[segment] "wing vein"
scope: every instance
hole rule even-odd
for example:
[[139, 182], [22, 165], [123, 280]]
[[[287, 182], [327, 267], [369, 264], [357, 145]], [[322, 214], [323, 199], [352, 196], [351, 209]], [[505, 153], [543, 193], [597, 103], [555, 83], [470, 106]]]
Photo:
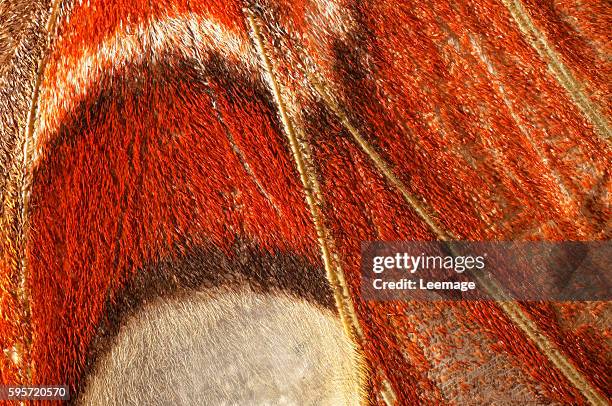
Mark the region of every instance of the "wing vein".
[[[303, 152], [308, 146], [306, 141], [298, 138], [298, 131], [288, 113], [287, 108], [282, 96], [281, 86], [276, 79], [272, 62], [268, 56], [258, 24], [250, 10], [245, 10], [253, 39], [255, 44], [275, 100], [279, 113], [301, 181], [304, 187], [305, 198], [315, 227], [328, 280], [331, 286], [335, 300], [343, 326], [347, 335], [355, 341], [359, 349], [363, 348], [365, 338], [351, 298], [343, 270], [335, 254], [336, 250], [333, 238], [325, 223], [322, 211], [322, 198], [320, 194], [320, 186], [311, 165], [307, 164], [308, 159]], [[394, 398], [391, 387], [387, 398]]]
[[302, 182], [304, 186], [305, 196], [316, 230], [325, 266], [344, 324], [348, 332], [360, 340], [364, 337], [358, 322], [348, 290], [342, 269], [335, 262], [332, 258], [330, 233], [324, 223], [320, 207], [321, 199], [312, 189], [318, 189], [318, 182], [315, 175], [308, 170], [300, 143], [304, 141], [298, 139], [294, 125], [288, 114], [281, 94], [280, 87], [274, 76], [270, 60], [265, 50], [259, 29], [254, 17], [249, 13], [248, 18], [257, 47], [269, 81], [290, 146]]
[[610, 143], [612, 139], [612, 134], [607, 120], [604, 114], [601, 113], [600, 108], [583, 92], [583, 86], [574, 76], [571, 71], [567, 68], [558, 54], [548, 42], [544, 34], [536, 27], [525, 8], [519, 0], [501, 0], [510, 13], [528, 42], [548, 65], [555, 79], [567, 92], [583, 114], [591, 123], [600, 137], [606, 142]]
[[[18, 232], [17, 239], [17, 244], [19, 252], [18, 277], [19, 284], [17, 295], [22, 307], [22, 314], [24, 318], [24, 324], [30, 327], [29, 323], [32, 307], [27, 286], [28, 268], [26, 253], [26, 241], [28, 209], [31, 181], [31, 152], [32, 146], [31, 142], [34, 138], [35, 124], [38, 112], [40, 87], [48, 60], [53, 33], [59, 16], [60, 0], [54, 0], [51, 5], [51, 9], [46, 26], [46, 47], [37, 69], [36, 76], [22, 141], [21, 150], [21, 163], [19, 203], [20, 209], [18, 214], [17, 225]], [[23, 361], [19, 363], [22, 377], [31, 378], [33, 367], [31, 359], [24, 368]], [[31, 331], [28, 331], [29, 335], [22, 337], [23, 343], [21, 350], [28, 355], [31, 345]], [[24, 360], [23, 354], [16, 354], [20, 359]]]
[[[517, 303], [504, 290], [496, 281], [487, 278], [482, 275], [474, 274], [475, 277], [496, 302], [510, 320], [523, 331], [562, 374], [594, 405], [607, 404], [601, 394], [593, 387], [582, 373], [571, 363], [567, 357], [545, 334]], [[421, 218], [434, 232], [441, 241], [446, 241], [450, 250], [453, 255], [459, 255], [452, 245], [452, 241], [458, 238], [451, 232], [446, 230], [439, 225], [428, 209], [421, 204], [417, 198], [412, 195], [404, 184], [393, 172], [391, 168], [387, 163], [366, 140], [352, 123], [340, 106], [332, 97], [324, 84], [311, 77], [310, 80], [325, 104], [338, 118], [360, 146], [391, 184], [396, 187]]]

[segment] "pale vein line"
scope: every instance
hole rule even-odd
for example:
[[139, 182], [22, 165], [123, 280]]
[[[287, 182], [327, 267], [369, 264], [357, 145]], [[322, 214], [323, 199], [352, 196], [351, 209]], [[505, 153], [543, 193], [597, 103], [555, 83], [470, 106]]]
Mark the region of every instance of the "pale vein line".
[[500, 301], [499, 304], [507, 315], [512, 319], [552, 362], [581, 393], [592, 405], [609, 405], [607, 401], [588, 381], [585, 377], [568, 359], [565, 354], [561, 351], [552, 343], [549, 340], [534, 322], [527, 316], [516, 302], [512, 301]]
[[548, 65], [557, 81], [562, 85], [569, 94], [572, 99], [586, 117], [593, 125], [598, 135], [608, 142], [612, 141], [612, 134], [605, 116], [600, 111], [599, 107], [584, 93], [582, 84], [574, 77], [572, 73], [565, 65], [558, 54], [549, 44], [545, 36], [535, 25], [520, 0], [501, 0], [504, 5], [508, 9], [521, 31], [525, 36], [530, 44], [538, 53]]
[[[246, 156], [238, 146], [227, 124], [224, 119], [218, 106], [216, 93], [208, 81], [203, 80], [205, 91], [209, 97], [213, 109], [216, 115], [217, 120], [223, 128], [224, 132], [232, 150], [245, 171], [249, 176], [262, 196], [267, 200], [270, 205], [277, 213], [280, 217], [281, 213], [280, 210], [259, 180], [249, 164]], [[188, 25], [187, 28], [191, 42], [191, 46], [195, 57], [197, 66], [203, 78], [206, 76], [206, 70], [202, 62], [202, 58], [197, 45], [198, 43], [195, 32], [192, 26]]]
[[293, 124], [288, 115], [286, 107], [282, 97], [279, 85], [274, 76], [272, 66], [264, 46], [258, 26], [251, 14], [247, 13], [255, 41], [263, 63], [279, 112], [297, 167], [305, 192], [305, 197], [311, 212], [317, 233], [327, 274], [333, 289], [343, 323], [347, 331], [351, 336], [356, 335], [358, 339], [363, 339], [363, 334], [359, 325], [348, 290], [342, 269], [332, 260], [329, 244], [329, 232], [323, 222], [319, 202], [312, 191], [312, 186], [318, 182], [315, 176], [307, 171], [307, 168]]
[[293, 123], [288, 114], [282, 95], [279, 84], [276, 80], [272, 64], [265, 49], [259, 27], [256, 22], [254, 17], [249, 10], [245, 10], [251, 28], [254, 41], [256, 45], [281, 118], [304, 189], [305, 197], [308, 204], [316, 231], [328, 280], [332, 288], [341, 320], [347, 335], [356, 341], [359, 347], [363, 348], [364, 336], [352, 302], [342, 268], [332, 257], [332, 250], [333, 242], [329, 231], [324, 223], [320, 200], [313, 191], [319, 188], [318, 181], [315, 174], [309, 171], [300, 144], [305, 141], [298, 140]]
[[321, 83], [311, 77], [311, 82], [321, 97], [336, 115], [345, 127], [361, 147], [369, 156], [391, 184], [397, 188], [405, 199], [413, 208], [419, 216], [434, 232], [439, 239], [444, 240], [454, 239], [450, 232], [442, 228], [434, 219], [430, 212], [416, 197], [411, 194], [401, 180], [395, 175], [390, 167], [368, 142], [364, 139], [356, 128], [351, 122], [347, 116], [329, 94]]
[[388, 406], [396, 405], [397, 401], [397, 398], [389, 382], [385, 379], [383, 379], [381, 383], [382, 387], [380, 390], [380, 393], [383, 400]]
[[211, 100], [213, 107], [217, 115], [217, 117], [223, 128], [231, 148], [235, 154], [245, 171], [249, 176], [262, 196], [266, 199], [271, 206], [277, 213], [280, 217], [282, 213], [272, 197], [267, 191], [249, 164], [246, 156], [236, 143], [234, 138], [228, 126], [225, 122], [217, 105], [214, 95], [211, 94]]
[[[28, 205], [30, 190], [30, 141], [33, 137], [35, 121], [37, 117], [40, 88], [46, 65], [49, 59], [49, 50], [52, 40], [52, 36], [58, 19], [60, 0], [54, 0], [51, 7], [50, 14], [45, 27], [46, 33], [46, 46], [38, 66], [29, 110], [22, 142], [22, 166], [20, 192], [21, 208], [18, 223], [18, 244], [20, 253], [19, 266], [19, 286], [17, 294], [22, 307], [23, 315], [29, 324], [32, 307], [27, 287], [27, 279], [28, 275], [26, 253], [26, 236]], [[31, 360], [24, 370], [20, 361], [20, 374], [30, 379], [33, 366]], [[31, 344], [31, 337], [22, 337], [24, 341], [24, 352], [28, 354]], [[18, 357], [23, 361], [24, 357]]]
[[497, 88], [497, 92], [501, 97], [509, 112], [511, 117], [521, 133], [525, 138], [539, 159], [550, 171], [555, 180], [561, 195], [561, 204], [565, 206], [572, 205], [575, 199], [568, 189], [558, 171], [551, 163], [545, 153], [525, 126], [517, 113], [513, 104], [509, 98], [504, 85], [499, 77], [496, 69], [478, 40], [472, 34], [468, 34], [471, 46], [481, 63], [493, 79], [493, 81]]
[[[502, 287], [494, 280], [478, 274], [473, 274], [477, 280], [498, 304], [510, 320], [518, 326], [536, 345], [542, 352], [591, 403], [596, 405], [607, 404], [602, 396], [594, 389], [583, 375], [525, 313], [513, 299], [505, 293]], [[402, 181], [397, 178], [387, 163], [362, 136], [336, 101], [332, 98], [324, 86], [315, 79], [311, 78], [311, 82], [327, 106], [338, 118], [364, 151], [372, 160], [376, 166], [387, 178], [390, 183], [396, 187], [425, 223], [431, 227], [439, 239], [448, 243], [448, 247], [453, 255], [460, 255], [451, 243], [458, 238], [439, 226], [429, 212], [415, 197], [411, 195]]]

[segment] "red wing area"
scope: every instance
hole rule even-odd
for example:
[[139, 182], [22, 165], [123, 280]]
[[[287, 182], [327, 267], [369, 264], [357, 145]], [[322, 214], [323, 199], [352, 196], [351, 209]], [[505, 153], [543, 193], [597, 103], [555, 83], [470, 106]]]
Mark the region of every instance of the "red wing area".
[[[28, 206], [27, 282], [30, 335], [9, 329], [2, 331], [23, 348], [21, 362], [2, 365], [4, 381], [46, 384], [66, 383], [76, 390], [83, 384], [95, 342], [125, 287], [163, 262], [164, 268], [195, 251], [218, 250], [230, 258], [245, 246], [265, 258], [285, 255], [322, 272], [324, 266], [316, 226], [323, 226], [335, 267], [343, 270], [363, 335], [361, 343], [371, 376], [368, 391], [373, 405], [395, 396], [398, 404], [487, 403], [507, 397], [507, 401], [585, 403], [584, 388], [578, 388], [497, 304], [482, 302], [467, 303], [373, 302], [360, 296], [360, 249], [362, 240], [436, 240], [443, 234], [465, 240], [585, 240], [609, 238], [610, 147], [600, 123], [589, 119], [608, 111], [605, 74], [588, 68], [585, 61], [602, 61], [606, 36], [587, 10], [573, 10], [576, 19], [559, 21], [566, 3], [552, 4], [538, 11], [529, 1], [523, 2], [536, 29], [543, 34], [588, 93], [580, 108], [543, 53], [536, 50], [504, 3], [495, 1], [447, 3], [305, 1], [211, 2], [97, 2], [63, 4], [42, 81], [35, 135], [31, 147], [33, 171]], [[561, 351], [599, 396], [610, 396], [610, 362], [607, 345], [609, 304], [527, 304], [521, 306], [543, 332], [543, 340]], [[285, 109], [313, 182], [305, 189], [278, 105]], [[10, 316], [16, 303], [6, 302], [2, 312]], [[304, 200], [309, 193], [318, 197], [315, 208]], [[600, 106], [585, 116], [583, 106]], [[304, 282], [319, 290], [316, 280]]]
[[587, 1], [579, 3], [568, 1], [559, 1], [541, 2], [530, 0], [524, 3], [525, 7], [537, 26], [560, 54], [560, 61], [571, 67], [573, 75], [583, 83], [589, 96], [601, 107], [603, 112], [609, 116], [611, 112], [610, 99], [610, 77], [612, 67], [607, 56], [612, 51], [608, 27], [612, 22], [612, 17], [608, 5], [603, 2], [595, 1]]
[[[314, 170], [320, 177], [326, 216], [353, 291], [358, 293], [359, 243], [365, 240], [415, 240], [432, 238], [423, 222], [401, 198], [405, 191], [430, 210], [430, 216], [447, 234], [470, 240], [507, 239], [588, 240], [609, 236], [609, 134], [602, 134], [584, 117], [547, 63], [521, 32], [509, 11], [500, 2], [425, 5], [421, 2], [384, 3], [313, 2], [298, 11], [290, 3], [262, 2], [258, 16], [268, 50], [273, 71], [287, 94], [287, 103], [313, 152]], [[526, 396], [571, 403], [585, 401], [568, 380], [495, 305], [482, 303], [465, 305], [447, 304], [445, 317], [441, 317], [440, 305], [357, 303], [363, 323], [373, 333], [371, 358], [376, 358], [403, 404], [447, 400], [465, 402], [475, 399], [492, 401], [490, 385], [467, 382], [460, 386], [458, 372], [480, 363], [495, 377], [495, 358], [505, 353], [504, 368], [513, 372], [502, 379], [506, 385], [524, 387]], [[610, 364], [606, 342], [607, 328], [588, 325], [609, 312], [606, 304], [523, 304], [523, 309], [545, 333], [547, 340], [562, 349], [571, 362], [600, 392], [608, 394]], [[469, 345], [456, 330], [467, 319], [472, 326]], [[411, 378], [441, 389], [424, 392]], [[479, 347], [461, 360], [462, 345]], [[386, 166], [401, 183], [380, 174]], [[595, 74], [586, 78], [590, 86], [599, 87]], [[573, 326], [579, 314], [587, 321]], [[425, 376], [414, 376], [420, 370], [430, 372]], [[564, 56], [572, 44], [564, 43]], [[320, 17], [323, 8], [327, 11], [325, 20]]]
[[[111, 6], [107, 2], [74, 7], [69, 20], [61, 25], [41, 92], [40, 106], [58, 105], [56, 111], [41, 108], [47, 131], [39, 133], [39, 157], [32, 183], [28, 260], [32, 332], [30, 353], [33, 382], [64, 382], [76, 388], [86, 365], [88, 351], [106, 309], [122, 286], [145, 266], [162, 260], [166, 261], [198, 247], [217, 247], [230, 256], [235, 245], [252, 244], [263, 252], [287, 251], [320, 266], [319, 250], [298, 177], [279, 125], [275, 108], [260, 76], [240, 60], [223, 60], [223, 50], [198, 42], [194, 31], [194, 47], [156, 50], [149, 40], [162, 40], [150, 32], [128, 49], [130, 38], [120, 37], [111, 59], [91, 49], [82, 46], [90, 40], [110, 42], [121, 24], [127, 30], [149, 22], [173, 18], [172, 22], [186, 25], [199, 14], [236, 36], [236, 41], [249, 41], [241, 19], [226, 25], [231, 10], [184, 10], [184, 21], [175, 7], [159, 7], [155, 15], [144, 15], [149, 3], [119, 2]], [[107, 68], [100, 72], [83, 69], [79, 64], [93, 59]], [[58, 85], [66, 98], [55, 101]], [[76, 59], [72, 73], [61, 70]], [[169, 38], [176, 43], [185, 38]]]
[[22, 160], [22, 138], [24, 126], [28, 119], [32, 90], [35, 84], [37, 64], [44, 52], [44, 36], [43, 27], [38, 23], [49, 17], [46, 1], [38, 2], [26, 0], [4, 2], [0, 8], [0, 257], [0, 347], [3, 351], [0, 361], [0, 382], [13, 382], [20, 379], [14, 366], [23, 343], [15, 341], [15, 337], [23, 337], [28, 333], [29, 327], [26, 321], [20, 293], [23, 291], [23, 280], [20, 274], [23, 246], [21, 221], [22, 207], [19, 202], [21, 194], [20, 181], [23, 173]]

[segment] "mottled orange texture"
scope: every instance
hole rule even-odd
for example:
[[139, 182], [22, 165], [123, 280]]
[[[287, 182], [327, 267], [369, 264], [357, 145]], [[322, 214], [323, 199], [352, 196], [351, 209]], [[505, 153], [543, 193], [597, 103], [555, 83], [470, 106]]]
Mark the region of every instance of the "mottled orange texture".
[[[159, 263], [170, 263], [194, 250], [218, 249], [229, 258], [237, 257], [236, 246], [251, 246], [268, 255], [289, 254], [320, 270], [324, 267], [313, 216], [278, 107], [285, 107], [316, 190], [307, 190], [320, 196], [317, 209], [336, 267], [344, 273], [363, 337], [358, 340], [370, 370], [368, 393], [372, 404], [384, 404], [383, 397], [393, 394], [400, 405], [459, 403], [476, 399], [484, 403], [518, 388], [527, 399], [585, 405], [588, 399], [496, 303], [369, 302], [360, 296], [360, 247], [363, 240], [435, 240], [444, 235], [465, 240], [588, 240], [610, 238], [610, 143], [582, 111], [522, 31], [504, 2], [491, 0], [453, 2], [313, 0], [190, 1], [96, 1], [62, 3], [41, 83], [38, 115], [32, 140], [26, 261], [31, 325], [0, 324], [2, 337], [32, 336], [24, 352], [35, 384], [68, 383], [75, 392], [83, 386], [95, 342], [126, 286]], [[605, 36], [592, 11], [607, 7], [598, 3], [573, 12], [571, 22], [559, 16], [566, 2], [521, 2], [535, 25], [586, 89], [589, 102], [608, 114]], [[523, 303], [523, 312], [534, 320], [550, 345], [557, 347], [600, 397], [611, 397], [608, 332], [595, 322], [605, 311], [593, 304]], [[121, 39], [153, 21], [161, 31], [165, 20], [183, 26], [189, 35], [172, 39], [163, 50], [155, 45], [164, 32], [151, 30], [132, 41], [137, 57], [121, 55]], [[208, 21], [236, 42], [201, 43], [190, 27], [195, 17]], [[21, 306], [7, 295], [0, 304], [4, 319], [17, 319]], [[94, 57], [102, 44], [117, 44], [101, 66]], [[1, 269], [0, 286], [15, 286], [13, 269]], [[255, 34], [263, 42], [265, 56], [256, 48]], [[228, 59], [226, 48], [244, 53]], [[271, 81], [278, 83], [280, 95], [273, 94]], [[254, 34], [248, 16], [261, 30]]]

